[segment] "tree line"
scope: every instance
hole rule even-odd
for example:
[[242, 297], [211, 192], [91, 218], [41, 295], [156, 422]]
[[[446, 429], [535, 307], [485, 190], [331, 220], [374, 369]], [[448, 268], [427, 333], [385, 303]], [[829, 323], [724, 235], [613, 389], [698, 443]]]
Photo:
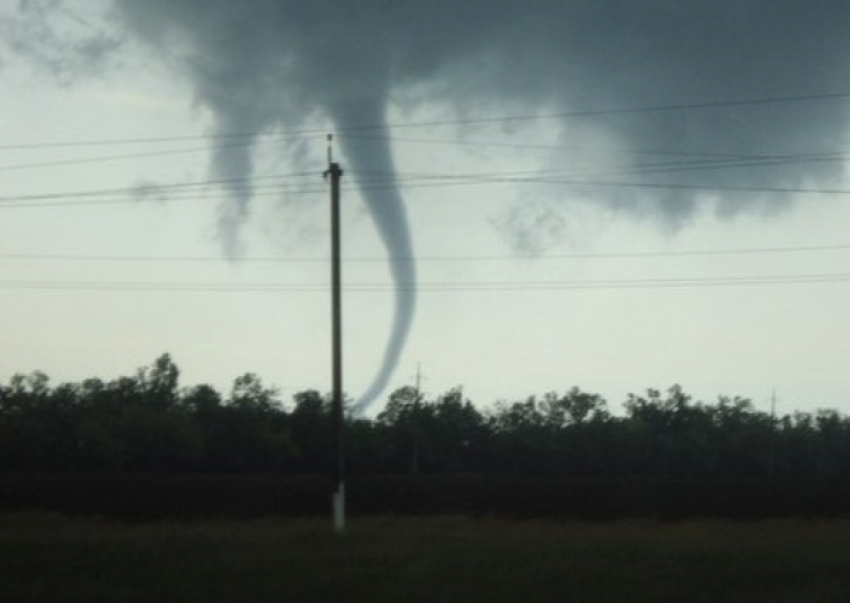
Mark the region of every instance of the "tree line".
[[[390, 394], [383, 410], [373, 419], [348, 416], [345, 425], [346, 457], [350, 472], [362, 474], [468, 474], [630, 478], [634, 477], [722, 479], [818, 477], [832, 479], [850, 477], [850, 419], [837, 411], [797, 412], [776, 417], [755, 408], [749, 399], [725, 396], [712, 403], [696, 401], [677, 384], [665, 391], [653, 390], [627, 396], [621, 414], [612, 414], [604, 397], [575, 388], [477, 408], [458, 387], [427, 400], [413, 387], [405, 386]], [[326, 473], [331, 466], [333, 449], [329, 397], [312, 390], [299, 392], [288, 405], [254, 373], [238, 376], [226, 396], [209, 385], [180, 388], [178, 366], [167, 353], [133, 375], [108, 381], [93, 379], [53, 386], [43, 372], [15, 376], [0, 388], [0, 473], [284, 473], [293, 475]]]

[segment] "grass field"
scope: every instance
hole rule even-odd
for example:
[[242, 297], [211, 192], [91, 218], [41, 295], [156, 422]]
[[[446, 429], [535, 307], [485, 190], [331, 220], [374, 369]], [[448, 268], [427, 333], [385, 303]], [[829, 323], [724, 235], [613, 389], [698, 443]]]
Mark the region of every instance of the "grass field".
[[610, 524], [522, 522], [453, 518], [427, 519], [373, 519], [352, 521], [343, 537], [332, 534], [326, 521], [273, 520], [234, 522], [124, 524], [46, 515], [23, 514], [0, 516], [0, 602], [25, 601], [186, 601], [267, 601], [472, 602], [591, 601], [612, 602], [661, 601], [786, 602], [850, 601], [850, 522], [764, 522], [614, 523]]

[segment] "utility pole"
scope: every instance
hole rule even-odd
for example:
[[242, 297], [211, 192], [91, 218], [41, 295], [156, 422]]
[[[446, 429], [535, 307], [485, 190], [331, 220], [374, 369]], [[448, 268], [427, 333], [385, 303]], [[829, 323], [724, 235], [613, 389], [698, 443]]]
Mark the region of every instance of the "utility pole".
[[415, 475], [419, 473], [419, 420], [421, 397], [421, 364], [418, 364], [415, 385], [415, 395], [413, 413], [413, 442], [411, 466], [411, 473]]
[[768, 476], [770, 481], [774, 480], [775, 475], [776, 439], [776, 433], [777, 429], [776, 418], [776, 391], [774, 387], [772, 392], [771, 399], [770, 424], [771, 429], [770, 434], [770, 444], [769, 455]]
[[343, 398], [341, 288], [340, 200], [340, 182], [343, 171], [338, 163], [333, 162], [332, 149], [333, 136], [328, 134], [328, 168], [324, 175], [326, 180], [330, 177], [331, 191], [331, 263], [332, 305], [332, 382], [333, 386], [331, 411], [333, 436], [336, 446], [332, 471], [332, 515], [334, 529], [340, 533], [344, 530], [345, 522], [344, 453], [344, 417]]

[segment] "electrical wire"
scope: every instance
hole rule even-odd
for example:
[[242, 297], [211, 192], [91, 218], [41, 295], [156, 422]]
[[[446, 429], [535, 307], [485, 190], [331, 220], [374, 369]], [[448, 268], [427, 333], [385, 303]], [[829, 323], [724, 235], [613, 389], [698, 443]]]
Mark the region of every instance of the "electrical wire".
[[[754, 186], [730, 186], [710, 184], [684, 184], [663, 182], [613, 181], [582, 179], [564, 179], [533, 177], [512, 177], [494, 174], [488, 176], [479, 174], [396, 178], [391, 177], [355, 182], [360, 192], [387, 190], [410, 190], [414, 189], [494, 185], [541, 185], [577, 188], [624, 188], [691, 191], [696, 192], [716, 192], [750, 194], [850, 196], [850, 189], [834, 188], [778, 187]], [[20, 203], [8, 197], [0, 202], [0, 209], [29, 209], [51, 207], [67, 207], [138, 204], [143, 200], [136, 198], [112, 199], [89, 199], [66, 201], [30, 202]], [[255, 192], [252, 197], [278, 197], [282, 194], [293, 195], [314, 195], [327, 192], [325, 187], [294, 189], [279, 186], [274, 192]], [[218, 200], [230, 198], [226, 193], [215, 195], [190, 195], [174, 196], [151, 195], [149, 200], [160, 201]]]
[[133, 186], [72, 192], [58, 192], [27, 195], [12, 195], [0, 196], [0, 202], [13, 202], [67, 199], [123, 194], [135, 196], [153, 195], [167, 191], [215, 186], [220, 186], [244, 182], [261, 181], [275, 179], [311, 176], [315, 177], [320, 173], [316, 170], [265, 176], [258, 176], [161, 184], [152, 182], [143, 182]]
[[[520, 114], [448, 120], [436, 120], [415, 122], [382, 124], [364, 124], [332, 129], [341, 134], [355, 132], [409, 128], [498, 123], [517, 121], [528, 121], [657, 113], [783, 104], [807, 102], [842, 101], [850, 99], [850, 92], [779, 96], [673, 104], [665, 104], [626, 108], [580, 110], [546, 113]], [[218, 135], [143, 138], [107, 139], [76, 141], [61, 141], [0, 145], [0, 150], [17, 150], [135, 144], [168, 143], [201, 140], [224, 140], [236, 138], [251, 138], [263, 135], [261, 131], [216, 134]], [[272, 137], [301, 137], [327, 133], [328, 128], [309, 128], [275, 133]]]
[[403, 136], [370, 134], [365, 135], [349, 134], [344, 138], [361, 142], [390, 142], [395, 145], [401, 143], [452, 146], [465, 146], [479, 148], [490, 147], [523, 150], [537, 150], [549, 152], [590, 153], [684, 157], [692, 158], [720, 160], [772, 160], [813, 157], [832, 156], [843, 158], [850, 156], [850, 152], [845, 150], [815, 151], [794, 154], [740, 153], [727, 153], [672, 149], [634, 149], [611, 147], [579, 147], [560, 145], [547, 145], [486, 140], [417, 138]]
[[[386, 283], [352, 283], [343, 286], [343, 290], [350, 293], [394, 291], [400, 289], [414, 289], [419, 292], [465, 293], [480, 292], [534, 292], [580, 290], [678, 288], [783, 285], [801, 285], [850, 283], [850, 273], [832, 273], [828, 274], [757, 275], [723, 277], [687, 277], [683, 278], [643, 279], [518, 281], [436, 282], [390, 284]], [[218, 293], [327, 293], [330, 285], [311, 283], [203, 283], [112, 281], [0, 280], [0, 289], [95, 292], [99, 291], [122, 292]]]
[[[511, 255], [468, 255], [399, 257], [391, 258], [372, 256], [357, 256], [344, 258], [342, 262], [351, 264], [401, 262], [433, 263], [446, 262], [473, 262], [583, 260], [668, 258], [809, 253], [840, 252], [850, 251], [850, 244], [836, 244], [784, 247], [711, 249], [672, 251], [635, 251], [591, 253], [551, 254], [526, 257]], [[172, 263], [309, 264], [327, 264], [329, 257], [255, 257], [231, 258], [208, 256], [86, 255], [37, 253], [0, 253], [0, 261], [57, 261], [82, 262]]]
[[[580, 172], [556, 169], [515, 172], [502, 171], [479, 174], [448, 174], [444, 173], [412, 174], [363, 171], [364, 175], [370, 174], [369, 178], [356, 181], [359, 185], [377, 181], [401, 183], [419, 180], [478, 180], [499, 181], [507, 177], [528, 176], [527, 181], [536, 176], [559, 174], [584, 178], [628, 174], [642, 174], [746, 168], [772, 166], [781, 166], [791, 163], [844, 161], [850, 154], [842, 153], [814, 153], [790, 155], [742, 156], [732, 159], [720, 159], [641, 163], [615, 166], [597, 172]], [[161, 184], [157, 183], [143, 183], [121, 188], [97, 189], [88, 191], [43, 193], [26, 195], [10, 195], [0, 196], [0, 203], [86, 198], [110, 194], [127, 194], [135, 198], [160, 196], [167, 191], [186, 190], [197, 187], [221, 186], [243, 182], [260, 182], [267, 180], [312, 176], [317, 176], [318, 171], [275, 175], [211, 180], [194, 182]], [[253, 186], [251, 190], [259, 190], [259, 186]]]
[[271, 140], [230, 143], [216, 146], [208, 146], [178, 149], [151, 151], [80, 158], [43, 161], [8, 165], [0, 165], [0, 171], [18, 171], [49, 167], [61, 167], [88, 164], [103, 163], [107, 162], [181, 155], [232, 149], [252, 147], [258, 145], [269, 144], [277, 142], [284, 142], [294, 140], [290, 138], [280, 138]]

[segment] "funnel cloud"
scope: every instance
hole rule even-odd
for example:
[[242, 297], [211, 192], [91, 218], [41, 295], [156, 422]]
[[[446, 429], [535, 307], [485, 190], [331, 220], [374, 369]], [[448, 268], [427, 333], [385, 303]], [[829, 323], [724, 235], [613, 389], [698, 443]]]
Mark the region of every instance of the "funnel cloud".
[[[545, 121], [566, 145], [596, 149], [593, 153], [560, 154], [554, 165], [580, 166], [596, 180], [658, 185], [673, 184], [680, 188], [595, 186], [558, 190], [558, 196], [593, 203], [618, 211], [655, 217], [674, 228], [688, 219], [703, 200], [712, 201], [724, 215], [767, 208], [768, 199], [757, 190], [831, 185], [844, 176], [844, 164], [836, 156], [846, 141], [847, 98], [810, 98], [850, 90], [850, 4], [844, 0], [641, 0], [464, 0], [348, 1], [337, 0], [114, 0], [111, 11], [131, 37], [150, 44], [193, 83], [198, 103], [211, 109], [217, 133], [271, 131], [299, 125], [318, 117], [330, 119], [339, 131], [356, 126], [385, 126], [388, 109], [421, 105], [444, 107], [447, 119], [503, 113], [565, 113], [564, 118]], [[412, 246], [401, 191], [364, 191], [365, 200], [390, 257], [396, 286], [396, 314], [382, 369], [357, 406], [364, 409], [384, 389], [397, 363], [412, 321], [415, 303]], [[349, 150], [341, 137], [349, 172], [394, 172], [392, 149], [387, 139]], [[222, 235], [231, 254], [238, 250], [238, 228], [250, 211], [251, 185], [247, 179], [230, 190], [231, 200], [221, 219]], [[225, 180], [252, 175], [251, 147], [216, 150], [211, 166]], [[565, 115], [572, 111], [674, 106], [751, 99], [786, 99], [810, 96], [803, 100], [634, 113], [613, 111], [585, 117]], [[536, 237], [519, 207], [513, 220], [519, 241]], [[781, 206], [787, 197], [772, 195], [769, 207]], [[729, 189], [750, 188], [747, 195]]]

